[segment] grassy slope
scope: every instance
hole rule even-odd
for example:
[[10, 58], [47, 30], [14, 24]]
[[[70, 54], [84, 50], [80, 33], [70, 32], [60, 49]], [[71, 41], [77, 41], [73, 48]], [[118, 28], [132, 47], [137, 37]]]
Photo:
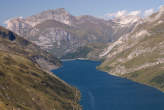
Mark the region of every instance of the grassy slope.
[[[143, 83], [147, 85], [152, 86], [159, 89], [159, 90], [164, 91], [164, 64], [157, 64], [157, 65], [136, 71], [122, 76], [131, 79], [135, 81]], [[156, 61], [156, 59], [160, 58], [164, 58], [164, 55], [162, 53], [164, 52], [164, 48], [163, 47], [159, 47], [152, 52], [153, 53], [148, 53], [143, 56], [140, 56], [130, 61], [125, 64], [126, 65], [130, 68], [132, 66], [137, 65], [141, 65], [143, 63], [148, 62], [152, 62]], [[142, 46], [153, 48], [162, 42], [164, 41], [164, 36], [163, 38], [164, 33], [163, 26], [164, 28], [164, 24], [161, 24], [156, 26], [152, 28], [151, 27], [151, 31], [155, 32], [156, 34], [148, 38], [145, 38], [139, 45], [142, 43], [143, 44], [147, 44]]]
[[[154, 66], [153, 66], [143, 69], [133, 72], [124, 75], [121, 77], [125, 77], [133, 80], [139, 82], [155, 87], [163, 91], [164, 91], [164, 79], [163, 81], [164, 75], [164, 66], [163, 64], [159, 64]], [[146, 49], [146, 47], [150, 47], [150, 48], [154, 47], [161, 42], [164, 41], [164, 39], [162, 35], [152, 36], [146, 39], [145, 39], [141, 42], [135, 46], [135, 48], [130, 49], [121, 53], [114, 58], [109, 61], [105, 61], [99, 68], [105, 71], [110, 72], [110, 68], [111, 69], [115, 67], [111, 67], [110, 64], [112, 64], [116, 59], [121, 58], [126, 58], [129, 54], [132, 51], [137, 47], [142, 46], [140, 47], [144, 46]], [[160, 54], [163, 50], [164, 52], [163, 48], [157, 48], [155, 51], [146, 53], [138, 56], [132, 59], [127, 62], [123, 63], [121, 63], [121, 65], [124, 65], [127, 69], [134, 68], [143, 64], [147, 62], [148, 63], [154, 62], [155, 61], [159, 58], [164, 58], [164, 55]], [[118, 61], [115, 66], [119, 65], [120, 64]]]
[[80, 95], [79, 91], [75, 88], [71, 87], [55, 76], [53, 76], [46, 72], [42, 70], [35, 60], [40, 57], [54, 64], [59, 65], [60, 65], [60, 61], [51, 55], [46, 52], [41, 50], [40, 48], [24, 39], [20, 37], [8, 30], [3, 28], [4, 27], [0, 27], [0, 110], [13, 110], [17, 109], [22, 110], [72, 110], [74, 106], [75, 110], [76, 110], [80, 109], [78, 103], [77, 105]]
[[164, 91], [164, 64], [158, 64], [158, 65], [151, 67], [143, 69], [127, 74], [126, 74], [121, 77], [124, 77], [135, 81], [138, 82], [151, 86], [152, 86], [159, 89], [159, 90]]
[[[50, 54], [45, 51], [44, 51], [34, 44], [26, 40], [12, 32], [0, 26], [0, 50], [3, 50], [11, 52], [9, 53], [20, 54], [28, 57], [34, 61], [38, 58], [42, 58], [54, 64], [55, 65], [60, 66], [61, 64], [61, 63], [57, 58]], [[11, 33], [14, 38], [15, 36], [15, 39], [13, 41], [9, 40], [9, 37], [12, 36], [8, 33]]]
[[[163, 45], [164, 37], [164, 23], [159, 24], [157, 25], [153, 25], [158, 21], [154, 21], [154, 22], [149, 24], [149, 23], [141, 25], [140, 28], [145, 28], [151, 32], [152, 32], [152, 35], [148, 37], [149, 36], [146, 36], [138, 43], [133, 47], [122, 52], [116, 55], [111, 59], [107, 59], [97, 68], [108, 72], [109, 72], [119, 65], [123, 66], [127, 69], [135, 68], [142, 65], [146, 63], [150, 63], [158, 61], [158, 59], [164, 58], [164, 53], [163, 55], [164, 50]], [[138, 82], [143, 83], [147, 85], [152, 86], [159, 89], [159, 90], [164, 91], [164, 64], [162, 63], [160, 64], [156, 64], [155, 66], [151, 66], [146, 68], [144, 68], [124, 75], [116, 74], [122, 77], [126, 77], [127, 78]], [[139, 50], [142, 49], [148, 49], [156, 48], [156, 49], [151, 52], [146, 52], [123, 63], [118, 61], [118, 59], [126, 59], [129, 54], [137, 49]], [[161, 46], [160, 44], [161, 42]]]
[[71, 87], [64, 83], [60, 80], [58, 78], [54, 77], [43, 71], [34, 63], [30, 60], [23, 56], [18, 55], [9, 53], [8, 52], [0, 51], [0, 103], [0, 109], [4, 110], [7, 109], [15, 108], [16, 109], [20, 108], [22, 110], [50, 110], [54, 109], [59, 110], [72, 110], [73, 106], [77, 108], [79, 107], [77, 103], [79, 99], [79, 93], [75, 88]]

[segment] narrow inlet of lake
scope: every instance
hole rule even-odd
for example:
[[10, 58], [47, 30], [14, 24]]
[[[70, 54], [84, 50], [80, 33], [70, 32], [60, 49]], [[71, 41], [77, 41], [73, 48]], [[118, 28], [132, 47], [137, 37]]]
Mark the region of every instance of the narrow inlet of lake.
[[76, 87], [80, 90], [81, 94], [81, 99], [80, 104], [82, 105], [83, 109], [84, 110], [164, 110], [164, 93], [161, 92], [154, 88], [149, 87], [144, 85], [133, 82], [129, 80], [113, 76], [101, 71], [97, 70], [96, 68], [100, 63], [100, 62], [85, 60], [73, 60], [71, 61], [64, 61], [62, 67], [56, 70], [53, 70], [53, 73], [71, 85], [75, 86]]

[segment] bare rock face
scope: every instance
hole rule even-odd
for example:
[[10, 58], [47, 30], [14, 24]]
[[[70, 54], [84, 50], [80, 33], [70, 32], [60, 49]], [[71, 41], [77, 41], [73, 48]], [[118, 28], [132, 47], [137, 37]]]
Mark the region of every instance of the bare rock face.
[[124, 24], [120, 23], [124, 21], [128, 18], [126, 18], [119, 20], [106, 20], [87, 15], [81, 16], [73, 16], [66, 11], [65, 9], [61, 8], [58, 9], [45, 11], [35, 15], [24, 18], [20, 17], [12, 19], [6, 21], [7, 27], [9, 29], [29, 40], [35, 43], [41, 47], [41, 48], [46, 50], [50, 52], [59, 57], [60, 57], [67, 54], [67, 53], [71, 53], [75, 52], [81, 47], [87, 46], [93, 43], [102, 43], [106, 44], [110, 42], [112, 42], [116, 40], [121, 36], [132, 31], [132, 30], [137, 24], [140, 19], [137, 17], [133, 17], [129, 20], [133, 20], [133, 22], [131, 22]]
[[26, 34], [26, 32], [29, 32], [31, 28], [32, 28], [41, 23], [47, 20], [55, 20], [65, 24], [71, 25], [71, 18], [72, 16], [62, 8], [61, 9], [51, 10], [45, 11], [36, 15], [31, 16], [24, 19], [25, 18], [20, 17], [12, 19], [10, 19], [6, 21], [7, 27], [9, 29], [17, 33], [18, 34], [23, 35], [21, 34]]
[[39, 23], [43, 22], [47, 20], [55, 20], [65, 24], [71, 25], [72, 23], [71, 24], [72, 20], [71, 22], [72, 18], [72, 17], [67, 11], [66, 12], [64, 8], [58, 8], [60, 9], [52, 10], [45, 11], [37, 15], [34, 15], [30, 17], [27, 17], [26, 19], [29, 24], [33, 24], [31, 25], [34, 26]]

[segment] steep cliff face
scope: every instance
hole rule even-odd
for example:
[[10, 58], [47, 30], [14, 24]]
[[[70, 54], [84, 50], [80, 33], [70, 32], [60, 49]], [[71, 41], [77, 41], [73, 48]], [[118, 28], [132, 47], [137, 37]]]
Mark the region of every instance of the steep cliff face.
[[154, 86], [162, 90], [164, 90], [163, 86], [164, 84], [163, 75], [164, 53], [163, 55], [164, 51], [163, 45], [164, 41], [164, 18], [163, 20], [164, 14], [164, 7], [160, 7], [162, 8], [158, 11], [160, 12], [155, 13], [149, 17], [144, 19], [143, 23], [139, 24], [133, 31], [121, 37], [115, 42], [114, 43], [109, 45], [100, 56], [103, 57], [104, 55], [105, 59], [105, 60], [99, 68], [104, 70], [110, 73], [110, 74], [117, 75], [125, 77], [147, 84]]
[[78, 103], [80, 96], [79, 91], [75, 88], [70, 86], [60, 79], [54, 75], [46, 71], [53, 68], [61, 65], [59, 60], [53, 56], [42, 50], [37, 46], [26, 40], [20, 37], [14, 33], [0, 26], [0, 92], [0, 110], [72, 110], [72, 109], [76, 110], [80, 110], [80, 105], [79, 107]]
[[[85, 46], [91, 45], [97, 43], [102, 43], [106, 44], [113, 41], [117, 40], [120, 36], [125, 34], [131, 31], [136, 25], [140, 19], [137, 19], [136, 21], [124, 24], [121, 24], [123, 20], [124, 19], [118, 20], [105, 20], [101, 19], [91, 16], [86, 15], [82, 16], [73, 16], [63, 9], [57, 9], [55, 10], [51, 10], [45, 11], [35, 15], [25, 18], [17, 18], [11, 19], [6, 22], [7, 24], [7, 28], [13, 31], [27, 39], [35, 43], [41, 47], [41, 48], [46, 50], [54, 54], [59, 57], [66, 56], [64, 55], [78, 53], [75, 51], [77, 51]], [[136, 17], [131, 18], [136, 20]], [[92, 53], [88, 52], [88, 55]]]

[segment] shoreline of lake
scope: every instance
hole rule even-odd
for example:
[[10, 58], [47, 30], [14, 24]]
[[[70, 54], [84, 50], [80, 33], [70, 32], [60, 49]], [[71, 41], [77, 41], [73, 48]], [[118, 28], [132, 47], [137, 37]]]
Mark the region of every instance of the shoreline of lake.
[[[145, 110], [145, 109], [154, 110], [155, 108], [159, 110], [163, 110], [164, 108], [164, 94], [155, 88], [154, 88], [141, 84], [135, 82], [127, 79], [114, 76], [96, 69], [96, 67], [101, 63], [96, 61], [82, 60], [74, 60], [70, 61], [64, 61], [62, 67], [58, 69], [53, 71], [55, 74], [68, 83], [78, 88], [80, 91], [82, 95], [80, 104], [83, 105], [83, 110], [101, 110], [103, 107], [103, 110], [110, 110], [108, 109], [115, 110], [122, 110], [116, 107], [120, 105], [120, 108], [125, 108], [123, 109], [129, 110], [133, 109], [134, 110], [138, 110], [137, 108], [140, 108], [140, 110]], [[132, 107], [132, 106], [136, 107], [136, 109]]]

